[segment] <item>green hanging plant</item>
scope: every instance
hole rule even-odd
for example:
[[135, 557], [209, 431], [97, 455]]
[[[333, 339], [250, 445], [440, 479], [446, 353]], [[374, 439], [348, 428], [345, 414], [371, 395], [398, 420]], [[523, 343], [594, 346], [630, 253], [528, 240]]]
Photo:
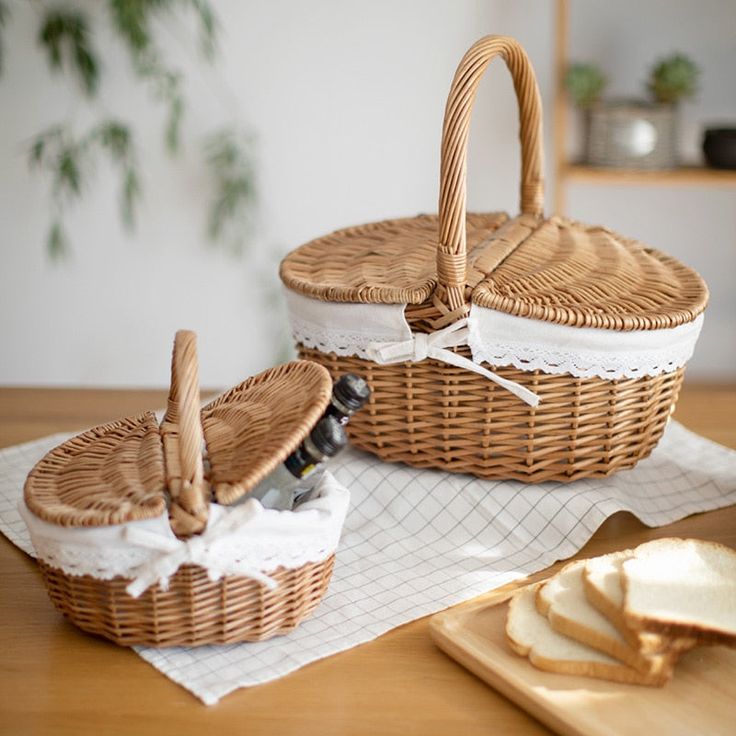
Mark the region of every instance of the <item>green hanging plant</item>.
[[[143, 195], [135, 133], [130, 121], [112, 118], [104, 118], [80, 134], [67, 123], [60, 123], [34, 136], [31, 141], [28, 156], [30, 167], [48, 176], [53, 213], [47, 236], [47, 248], [49, 255], [57, 259], [70, 251], [70, 240], [64, 225], [64, 217], [69, 207], [83, 196], [99, 162], [104, 160], [116, 169], [119, 179], [119, 208], [121, 221], [129, 232], [134, 229], [136, 209]], [[201, 51], [205, 59], [212, 60], [216, 48], [218, 24], [208, 0], [105, 0], [105, 19], [126, 49], [135, 75], [150, 88], [153, 97], [167, 109], [163, 143], [172, 156], [181, 150], [181, 127], [186, 108], [180, 71], [170, 66], [157, 45], [152, 27], [155, 18], [189, 9], [197, 16]], [[227, 242], [241, 250], [255, 201], [255, 178], [248, 145], [234, 130], [224, 129], [208, 137], [204, 150], [205, 160], [212, 182], [212, 196], [206, 235], [215, 242]], [[76, 79], [85, 97], [92, 102], [104, 81], [99, 53], [94, 44], [95, 27], [87, 13], [77, 7], [43, 3], [37, 41], [52, 73], [68, 75]], [[0, 33], [10, 18], [9, 4], [0, 0]], [[0, 34], [0, 74], [4, 68], [3, 43]]]
[[63, 224], [63, 213], [67, 205], [82, 197], [84, 184], [90, 177], [91, 168], [100, 155], [106, 155], [110, 163], [118, 169], [120, 177], [120, 208], [121, 220], [129, 231], [133, 230], [135, 222], [135, 209], [141, 194], [134, 146], [130, 128], [116, 119], [102, 121], [81, 137], [74, 137], [66, 126], [55, 126], [36, 137], [29, 150], [29, 160], [32, 167], [45, 171], [50, 176], [55, 212], [48, 235], [47, 244], [50, 255], [60, 257], [69, 250], [69, 240]]

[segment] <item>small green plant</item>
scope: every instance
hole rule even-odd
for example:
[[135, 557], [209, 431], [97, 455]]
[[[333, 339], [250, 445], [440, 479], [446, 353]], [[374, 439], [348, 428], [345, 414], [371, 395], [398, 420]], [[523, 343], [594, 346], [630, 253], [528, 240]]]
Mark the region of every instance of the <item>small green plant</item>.
[[684, 54], [676, 53], [671, 56], [661, 59], [653, 66], [648, 83], [648, 89], [656, 102], [668, 104], [674, 104], [685, 98], [693, 96], [697, 90], [700, 71], [696, 64]]
[[598, 66], [591, 64], [577, 63], [570, 66], [565, 77], [564, 84], [573, 101], [578, 107], [586, 109], [598, 102], [607, 83], [607, 79]]

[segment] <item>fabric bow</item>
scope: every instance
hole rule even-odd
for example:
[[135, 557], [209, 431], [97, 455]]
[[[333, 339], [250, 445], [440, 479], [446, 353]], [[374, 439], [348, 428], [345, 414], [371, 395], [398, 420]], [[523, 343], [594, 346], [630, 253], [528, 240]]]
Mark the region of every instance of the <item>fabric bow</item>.
[[467, 317], [433, 333], [412, 333], [412, 337], [406, 341], [383, 343], [371, 343], [367, 349], [371, 359], [378, 363], [387, 364], [402, 362], [419, 362], [428, 358], [437, 360], [482, 375], [510, 392], [532, 407], [538, 406], [540, 400], [538, 395], [518, 383], [504, 378], [463, 356], [453, 352], [449, 348], [468, 344], [469, 333]]
[[[206, 569], [210, 580], [214, 582], [224, 576], [223, 557], [218, 551], [224, 543], [241, 534], [244, 528], [260, 515], [263, 510], [260, 504], [253, 500], [248, 500], [243, 505], [232, 508], [217, 521], [209, 524], [204, 533], [185, 540], [168, 537], [135, 527], [127, 527], [124, 532], [124, 538], [135, 545], [161, 552], [138, 568], [136, 577], [125, 589], [132, 597], [137, 598], [149, 587], [157, 582], [167, 591], [171, 576], [184, 564], [196, 564]], [[242, 560], [228, 566], [239, 574], [253, 579], [273, 590], [279, 583]]]

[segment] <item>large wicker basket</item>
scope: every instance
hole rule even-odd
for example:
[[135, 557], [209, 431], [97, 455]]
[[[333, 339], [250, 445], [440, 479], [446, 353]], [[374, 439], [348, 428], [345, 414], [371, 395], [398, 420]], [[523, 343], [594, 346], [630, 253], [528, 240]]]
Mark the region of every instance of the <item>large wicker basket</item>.
[[[197, 554], [224, 553], [211, 521], [232, 522], [231, 510], [211, 501], [211, 495], [228, 504], [242, 497], [298, 446], [327, 406], [333, 385], [326, 370], [312, 362], [292, 362], [249, 379], [200, 410], [194, 333], [179, 332], [175, 344], [168, 409], [160, 428], [152, 412], [97, 427], [53, 449], [32, 469], [25, 486], [26, 518], [52, 602], [68, 619], [81, 628], [123, 645], [197, 645], [260, 640], [290, 631], [316, 608], [330, 581], [341, 517], [333, 522], [334, 540], [316, 539], [314, 547], [325, 552], [298, 565], [253, 570], [246, 574], [212, 574], [212, 569], [189, 561]], [[153, 538], [162, 550], [181, 555], [170, 564], [165, 585], [159, 585], [155, 574], [132, 593], [133, 578], [115, 574], [115, 565], [127, 564], [126, 555], [148, 555], [125, 540]], [[256, 501], [247, 501], [236, 510], [249, 523], [252, 516], [270, 514], [269, 529], [287, 522], [291, 536], [310, 525], [298, 525], [297, 512], [264, 511]], [[90, 570], [89, 554], [99, 554], [99, 569]], [[242, 528], [243, 535], [255, 534], [253, 523]], [[344, 517], [347, 499], [336, 515]], [[208, 462], [203, 463], [203, 441]]]
[[[281, 271], [299, 356], [322, 363], [334, 375], [349, 371], [364, 375], [373, 390], [370, 405], [349, 424], [352, 443], [385, 459], [493, 478], [569, 481], [632, 467], [655, 447], [676, 401], [686, 363], [697, 339], [708, 290], [698, 274], [665, 254], [602, 227], [589, 226], [558, 216], [543, 216], [541, 102], [532, 67], [522, 47], [512, 38], [489, 36], [476, 43], [463, 58], [452, 83], [446, 109], [442, 139], [439, 214], [374, 223], [339, 231], [296, 248], [282, 263]], [[520, 114], [521, 168], [520, 215], [466, 213], [466, 153], [472, 106], [480, 79], [491, 59], [502, 56], [513, 78]]]

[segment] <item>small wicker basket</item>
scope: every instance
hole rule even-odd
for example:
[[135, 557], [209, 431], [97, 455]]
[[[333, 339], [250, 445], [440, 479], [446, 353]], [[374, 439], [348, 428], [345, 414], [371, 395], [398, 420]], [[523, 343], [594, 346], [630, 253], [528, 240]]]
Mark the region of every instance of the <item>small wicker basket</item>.
[[[220, 519], [233, 512], [209, 501], [212, 494], [231, 503], [249, 491], [296, 448], [326, 408], [333, 384], [327, 371], [317, 364], [297, 360], [249, 379], [200, 410], [195, 334], [178, 332], [172, 362], [172, 380], [167, 412], [160, 427], [152, 413], [103, 425], [70, 440], [48, 453], [32, 470], [25, 484], [25, 514], [51, 601], [74, 625], [123, 645], [197, 645], [261, 640], [292, 630], [317, 607], [330, 582], [339, 527], [332, 545], [325, 540], [325, 553], [298, 565], [256, 570], [247, 575], [227, 574], [213, 576], [208, 568], [187, 562], [193, 552], [182, 544], [197, 540], [207, 548], [208, 517], [213, 511]], [[75, 550], [94, 543], [102, 559], [106, 553], [102, 535], [126, 555], [125, 540], [133, 537], [132, 528], [145, 536], [157, 523], [164, 531], [163, 549], [184, 549], [183, 555], [169, 572], [167, 585], [145, 584], [132, 596], [130, 576], [112, 575], [101, 558], [99, 574], [75, 574], [73, 545], [67, 541], [71, 532], [80, 541]], [[241, 514], [248, 503], [257, 514], [272, 514], [270, 525], [297, 513], [265, 511], [254, 500], [237, 507]], [[207, 464], [202, 461], [205, 441]]]
[[[569, 481], [586, 476], [602, 476], [633, 466], [656, 446], [679, 393], [685, 365], [698, 334], [708, 294], [699, 275], [667, 255], [611, 231], [543, 213], [541, 102], [533, 70], [523, 49], [513, 38], [489, 36], [476, 43], [463, 58], [452, 83], [445, 113], [441, 152], [439, 214], [374, 223], [338, 231], [297, 248], [281, 264], [299, 356], [322, 363], [334, 375], [349, 371], [365, 376], [373, 392], [369, 405], [349, 426], [352, 443], [387, 460], [468, 473], [487, 478]], [[472, 107], [481, 75], [495, 56], [502, 56], [512, 75], [519, 106], [521, 153], [520, 215], [466, 213], [466, 154]], [[507, 339], [502, 346], [491, 328], [482, 332], [483, 322], [503, 326]]]

